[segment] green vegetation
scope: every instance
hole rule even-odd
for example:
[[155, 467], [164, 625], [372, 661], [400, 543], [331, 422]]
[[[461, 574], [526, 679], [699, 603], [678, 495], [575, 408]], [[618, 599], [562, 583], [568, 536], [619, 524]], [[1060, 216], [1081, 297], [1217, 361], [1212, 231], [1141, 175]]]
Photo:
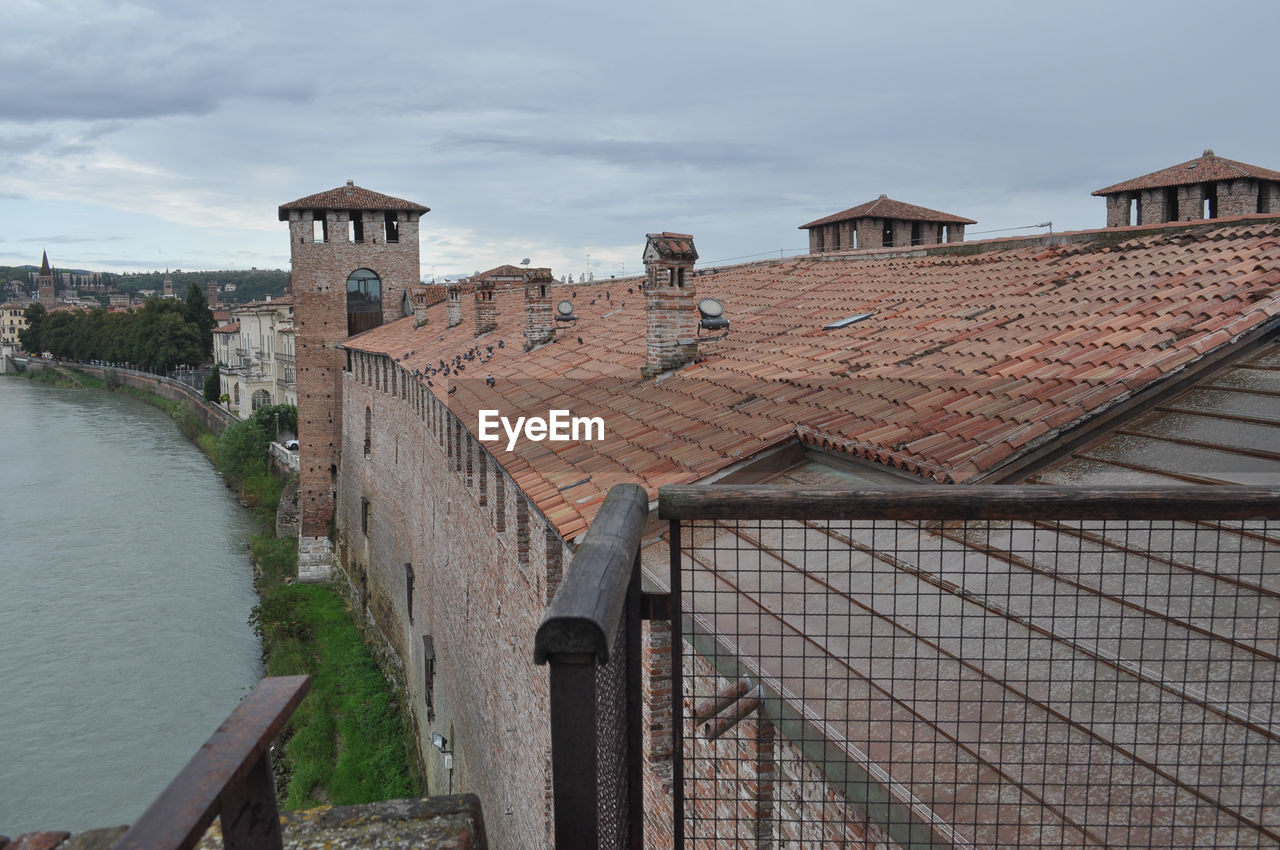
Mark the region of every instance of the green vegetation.
[[259, 537], [253, 542], [253, 553], [260, 572], [260, 601], [250, 621], [262, 639], [268, 676], [310, 674], [314, 687], [287, 725], [283, 759], [289, 777], [284, 804], [289, 809], [309, 808], [322, 803], [345, 805], [414, 795], [421, 790], [409, 770], [403, 725], [386, 681], [356, 629], [345, 599], [332, 586], [283, 583], [296, 563], [296, 540]]
[[191, 299], [186, 302], [169, 299], [151, 298], [140, 309], [127, 312], [109, 312], [105, 310], [47, 312], [40, 303], [33, 303], [24, 312], [28, 327], [18, 334], [24, 350], [35, 353], [48, 352], [57, 357], [83, 361], [98, 360], [116, 363], [130, 363], [156, 371], [164, 371], [179, 365], [201, 365], [212, 353], [212, 315], [203, 301], [196, 307]]
[[215, 363], [210, 373], [206, 378], [203, 385], [203, 396], [206, 401], [216, 405], [221, 401], [220, 388], [220, 367]]

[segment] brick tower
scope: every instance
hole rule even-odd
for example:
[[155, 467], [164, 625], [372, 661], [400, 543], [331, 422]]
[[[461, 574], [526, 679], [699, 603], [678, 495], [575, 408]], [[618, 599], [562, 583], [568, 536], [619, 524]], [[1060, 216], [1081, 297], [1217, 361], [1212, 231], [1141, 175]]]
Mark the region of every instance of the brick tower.
[[346, 185], [279, 206], [279, 220], [289, 222], [296, 343], [300, 472], [299, 508], [300, 512], [299, 579], [326, 580], [334, 563], [329, 531], [333, 516], [341, 439], [342, 403], [341, 383], [342, 355], [332, 344], [399, 317], [405, 291], [420, 281], [419, 218], [430, 208], [401, 199], [373, 192], [347, 181]]

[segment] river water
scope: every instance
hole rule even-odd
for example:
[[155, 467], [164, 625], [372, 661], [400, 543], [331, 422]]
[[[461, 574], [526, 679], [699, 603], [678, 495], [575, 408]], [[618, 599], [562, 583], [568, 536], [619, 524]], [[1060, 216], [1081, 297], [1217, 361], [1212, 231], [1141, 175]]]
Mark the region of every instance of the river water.
[[261, 676], [260, 649], [247, 620], [255, 600], [247, 544], [255, 525], [195, 446], [180, 435], [168, 415], [131, 397], [98, 390], [63, 390], [5, 376], [0, 379], [0, 834], [12, 836], [39, 829], [76, 830], [134, 822]]

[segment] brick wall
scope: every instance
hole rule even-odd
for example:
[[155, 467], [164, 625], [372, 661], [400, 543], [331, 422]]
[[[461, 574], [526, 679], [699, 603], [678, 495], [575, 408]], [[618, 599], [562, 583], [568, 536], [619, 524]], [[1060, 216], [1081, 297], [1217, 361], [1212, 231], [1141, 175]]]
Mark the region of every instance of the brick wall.
[[292, 286], [295, 302], [296, 352], [300, 457], [300, 500], [301, 536], [312, 538], [326, 537], [333, 508], [335, 473], [341, 439], [342, 382], [343, 354], [331, 345], [347, 336], [346, 303], [346, 279], [356, 269], [369, 268], [381, 278], [384, 322], [398, 318], [406, 287], [419, 283], [418, 214], [398, 212], [399, 242], [388, 243], [384, 238], [384, 211], [355, 213], [362, 217], [364, 242], [348, 242], [348, 211], [325, 211], [329, 241], [315, 241], [312, 210], [291, 210], [289, 223], [292, 261]]
[[[500, 466], [501, 454], [490, 456], [439, 400], [388, 358], [355, 352], [344, 379], [343, 440], [338, 512], [340, 562], [354, 589], [364, 588], [363, 608], [402, 668], [417, 746], [426, 770], [430, 793], [473, 791], [483, 800], [493, 847], [549, 847], [547, 761], [549, 742], [547, 668], [533, 666], [530, 647], [567, 555], [564, 544]], [[456, 756], [452, 777], [444, 769], [441, 754], [430, 744], [433, 731], [448, 738]], [[428, 713], [424, 635], [431, 635], [434, 655], [433, 712]], [[405, 564], [413, 569], [413, 622], [409, 621]], [[365, 409], [369, 411], [369, 452], [365, 458]], [[368, 533], [361, 529], [367, 503]]]
[[1219, 217], [1233, 217], [1257, 213], [1259, 182], [1251, 179], [1238, 179], [1228, 181], [1220, 181], [1217, 185], [1217, 192], [1218, 200], [1217, 209]]
[[[683, 344], [681, 340], [691, 340], [697, 337], [699, 316], [696, 307], [696, 290], [691, 264], [683, 267], [654, 263], [647, 271], [644, 285], [646, 309], [646, 362], [642, 372], [647, 378], [694, 360], [697, 350], [696, 343]], [[672, 273], [683, 273], [684, 277], [672, 282]]]
[[482, 281], [476, 285], [474, 295], [475, 323], [475, 336], [491, 332], [496, 329], [496, 302], [494, 298], [494, 285], [492, 281]]
[[524, 307], [525, 315], [524, 332], [526, 350], [545, 343], [551, 342], [554, 337], [554, 326], [551, 287], [553, 280], [549, 272], [539, 272], [530, 277], [524, 284]]

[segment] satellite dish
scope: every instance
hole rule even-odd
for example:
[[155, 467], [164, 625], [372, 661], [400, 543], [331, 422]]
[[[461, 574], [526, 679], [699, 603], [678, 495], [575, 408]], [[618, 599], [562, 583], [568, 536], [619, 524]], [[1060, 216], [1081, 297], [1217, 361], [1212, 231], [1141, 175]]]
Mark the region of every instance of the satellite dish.
[[555, 318], [557, 322], [575, 322], [578, 318], [573, 313], [573, 305], [571, 301], [567, 300], [561, 300], [556, 305], [556, 310], [557, 314]]
[[722, 302], [714, 298], [704, 298], [699, 300], [697, 307], [701, 316], [698, 330], [717, 331], [724, 331], [719, 336], [698, 338], [709, 341], [722, 338], [727, 334], [730, 324], [728, 320], [723, 317], [724, 307]]
[[531, 262], [530, 258], [525, 258], [521, 261], [521, 265], [528, 266]]

